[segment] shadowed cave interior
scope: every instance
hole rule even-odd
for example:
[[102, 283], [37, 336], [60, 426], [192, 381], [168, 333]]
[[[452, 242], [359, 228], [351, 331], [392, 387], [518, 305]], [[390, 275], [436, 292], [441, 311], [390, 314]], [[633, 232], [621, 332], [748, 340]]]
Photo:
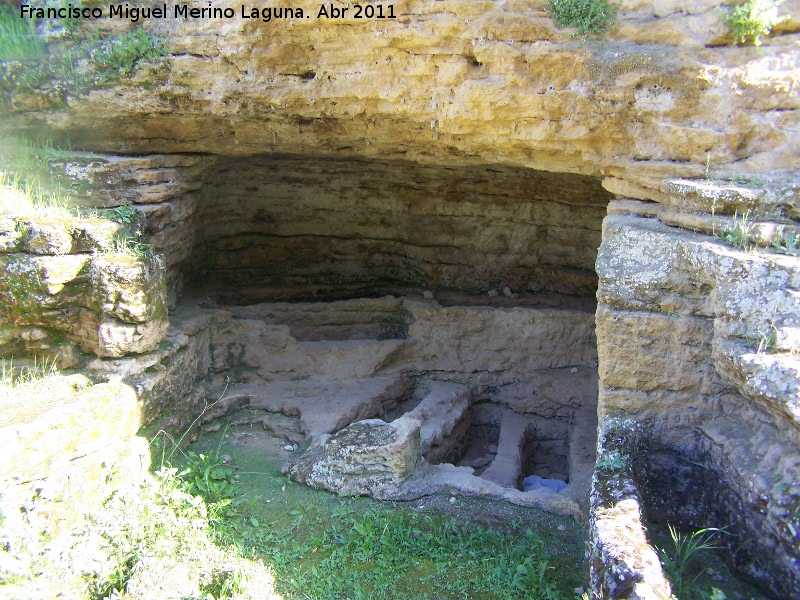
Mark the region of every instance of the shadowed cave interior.
[[593, 269], [610, 195], [595, 178], [504, 166], [436, 166], [405, 162], [297, 156], [217, 157], [204, 173], [190, 221], [194, 246], [190, 256], [170, 270], [171, 296], [182, 295], [175, 313], [192, 304], [225, 311], [227, 317], [212, 337], [212, 371], [231, 379], [223, 401], [203, 416], [206, 430], [218, 428], [223, 416], [237, 423], [254, 422], [290, 444], [314, 444], [355, 421], [374, 418], [390, 421], [412, 413], [422, 422], [422, 453], [430, 464], [449, 463], [474, 469], [474, 474], [503, 488], [522, 490], [525, 476], [579, 483], [570, 496], [584, 506], [594, 457], [597, 392], [597, 364], [594, 317], [597, 277]]

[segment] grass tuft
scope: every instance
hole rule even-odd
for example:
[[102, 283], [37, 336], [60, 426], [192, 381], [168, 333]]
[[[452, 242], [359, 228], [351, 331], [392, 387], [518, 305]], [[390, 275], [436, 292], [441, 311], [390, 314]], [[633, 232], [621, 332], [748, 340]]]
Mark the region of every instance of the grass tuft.
[[36, 35], [34, 22], [30, 19], [21, 19], [12, 6], [5, 4], [0, 6], [0, 61], [25, 60], [36, 60], [44, 57], [47, 51], [44, 41]]
[[32, 364], [25, 364], [14, 366], [13, 358], [8, 359], [0, 358], [0, 383], [5, 386], [12, 388], [22, 385], [36, 382], [60, 375], [61, 373], [56, 360], [45, 357], [41, 359], [34, 355]]
[[115, 79], [120, 75], [129, 77], [140, 60], [152, 60], [166, 55], [166, 45], [163, 41], [140, 29], [135, 31], [123, 34], [111, 40], [106, 48], [98, 50], [94, 55], [94, 59], [98, 66], [99, 81], [107, 81]]
[[[716, 534], [725, 531], [717, 528], [704, 528], [687, 535], [676, 530], [673, 526], [669, 524], [668, 528], [672, 542], [672, 549], [657, 549], [659, 557], [662, 562], [665, 573], [671, 583], [673, 596], [682, 600], [687, 600], [703, 597], [696, 583], [697, 579], [703, 570], [692, 578], [691, 569], [704, 552], [719, 548], [714, 541]], [[722, 594], [721, 598], [726, 597]]]
[[726, 244], [746, 251], [752, 248], [754, 244], [753, 232], [754, 226], [750, 218], [750, 211], [748, 210], [740, 217], [737, 211], [735, 214], [733, 225], [729, 227], [724, 228], [717, 236], [720, 241]]
[[[35, 94], [52, 107], [64, 106], [68, 95], [81, 94], [98, 85], [132, 75], [141, 60], [154, 60], [167, 54], [167, 44], [156, 36], [141, 29], [117, 35], [106, 34], [84, 26], [80, 19], [61, 19], [66, 43], [54, 46], [49, 53], [42, 35], [37, 32], [30, 19], [21, 20], [10, 7], [0, 8], [0, 95], [0, 108], [10, 103], [17, 93]], [[25, 59], [39, 59], [16, 62]]]
[[791, 232], [782, 231], [772, 244], [772, 248], [775, 252], [792, 256], [800, 256], [800, 234]]

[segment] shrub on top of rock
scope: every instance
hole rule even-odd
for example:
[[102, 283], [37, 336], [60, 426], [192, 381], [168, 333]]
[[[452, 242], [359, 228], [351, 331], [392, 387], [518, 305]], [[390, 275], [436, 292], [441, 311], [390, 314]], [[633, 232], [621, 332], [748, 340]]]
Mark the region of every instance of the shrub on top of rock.
[[616, 21], [618, 5], [607, 0], [551, 0], [547, 6], [551, 16], [559, 27], [575, 27], [585, 37], [589, 35], [600, 37], [605, 34]]

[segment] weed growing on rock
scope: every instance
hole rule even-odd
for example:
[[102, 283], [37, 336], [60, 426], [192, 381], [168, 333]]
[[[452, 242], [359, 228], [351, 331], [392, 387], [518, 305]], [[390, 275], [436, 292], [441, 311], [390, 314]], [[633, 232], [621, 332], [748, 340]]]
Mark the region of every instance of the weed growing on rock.
[[130, 224], [136, 215], [137, 211], [133, 204], [129, 203], [122, 206], [116, 207], [111, 210], [110, 219], [121, 224]]
[[787, 232], [781, 231], [779, 235], [772, 243], [772, 248], [775, 252], [792, 256], [800, 256], [800, 234], [791, 232]]
[[596, 462], [595, 467], [597, 469], [605, 469], [611, 471], [619, 471], [625, 468], [628, 464], [629, 460], [627, 456], [618, 451], [613, 451], [603, 456], [601, 460]]
[[735, 176], [731, 177], [730, 181], [738, 185], [754, 188], [758, 188], [762, 187], [768, 183], [763, 177], [757, 176]]
[[137, 223], [138, 212], [132, 204], [128, 204], [116, 208], [106, 214], [107, 218], [124, 226], [130, 226], [121, 231], [114, 237], [112, 246], [108, 250], [115, 253], [129, 254], [135, 257], [144, 259], [153, 257], [153, 253], [151, 245], [144, 241], [144, 235], [141, 229], [141, 222]]
[[105, 47], [95, 52], [94, 59], [98, 67], [98, 73], [99, 81], [103, 82], [115, 79], [118, 75], [128, 76], [132, 73], [139, 60], [152, 60], [166, 55], [166, 44], [154, 36], [140, 29], [135, 31], [123, 34], [107, 42]]
[[756, 351], [759, 354], [763, 354], [772, 352], [775, 346], [776, 342], [776, 336], [772, 333], [762, 333], [760, 338], [758, 344]]
[[61, 19], [63, 37], [69, 41], [49, 53], [42, 36], [29, 21], [20, 19], [9, 9], [3, 8], [0, 16], [0, 105], [9, 103], [16, 94], [32, 94], [39, 102], [54, 107], [65, 105], [67, 95], [83, 93], [95, 86], [132, 75], [140, 61], [154, 60], [167, 54], [166, 44], [159, 38], [141, 29], [119, 35], [111, 35], [85, 29], [79, 19]]
[[601, 37], [609, 30], [616, 20], [618, 9], [618, 4], [603, 0], [551, 0], [548, 5], [548, 9], [553, 19], [559, 27], [574, 27], [585, 37], [590, 35], [594, 37]]
[[[75, 230], [82, 225], [75, 222], [75, 218], [92, 220], [107, 219], [124, 226], [110, 239], [103, 240], [101, 251], [126, 254], [139, 258], [153, 258], [153, 252], [150, 244], [146, 242], [142, 230], [143, 218], [134, 205], [130, 203], [108, 210], [99, 210], [95, 208], [82, 209], [75, 206], [73, 199], [63, 186], [63, 182], [51, 174], [51, 162], [69, 160], [74, 151], [55, 147], [50, 140], [34, 142], [23, 137], [9, 137], [0, 146], [0, 213], [7, 214], [13, 217], [22, 216], [33, 218], [44, 216], [57, 219], [59, 223], [68, 229]], [[85, 192], [92, 191], [88, 183]], [[25, 227], [23, 223], [18, 223], [18, 227]]]
[[[697, 576], [691, 578], [690, 571], [694, 561], [705, 551], [719, 548], [714, 542], [715, 534], [725, 531], [717, 528], [704, 528], [687, 535], [676, 530], [673, 526], [668, 526], [673, 545], [671, 549], [657, 549], [659, 557], [662, 562], [665, 573], [671, 583], [673, 596], [682, 600], [705, 597], [696, 585]], [[724, 599], [726, 595], [715, 588], [713, 592], [718, 600]]]
[[725, 244], [742, 249], [746, 251], [750, 249], [754, 243], [753, 236], [754, 225], [750, 220], [750, 212], [748, 209], [740, 218], [738, 212], [735, 213], [734, 218], [733, 225], [725, 228], [717, 235], [718, 239]]
[[134, 235], [126, 239], [127, 246], [127, 250], [137, 258], [148, 258], [153, 256], [152, 248], [150, 244], [142, 241], [142, 235], [141, 231], [137, 231]]
[[44, 380], [50, 377], [58, 376], [61, 373], [56, 360], [45, 357], [41, 359], [34, 354], [33, 363], [14, 366], [13, 359], [0, 358], [0, 383], [6, 386], [11, 387]]
[[70, 218], [74, 212], [73, 200], [51, 173], [50, 166], [51, 162], [68, 157], [72, 151], [68, 148], [57, 148], [50, 139], [31, 140], [23, 136], [4, 135], [0, 149], [0, 212], [16, 215], [34, 215], [46, 213], [54, 216]]
[[761, 36], [768, 36], [771, 32], [772, 28], [782, 20], [777, 17], [777, 7], [779, 3], [774, 0], [750, 0], [742, 4], [732, 7], [723, 19], [733, 37], [735, 45], [744, 44], [750, 42], [757, 46], [761, 44]]

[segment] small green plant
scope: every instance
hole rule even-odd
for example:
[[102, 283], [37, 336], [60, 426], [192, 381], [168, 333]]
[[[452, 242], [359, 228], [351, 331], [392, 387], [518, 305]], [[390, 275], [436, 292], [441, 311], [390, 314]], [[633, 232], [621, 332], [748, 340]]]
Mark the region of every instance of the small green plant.
[[757, 352], [759, 354], [770, 353], [774, 348], [777, 340], [775, 334], [770, 332], [771, 333], [762, 333], [758, 343]]
[[720, 241], [731, 246], [747, 250], [751, 248], [754, 242], [753, 235], [754, 226], [750, 220], [750, 212], [748, 209], [740, 218], [737, 211], [734, 216], [733, 225], [723, 229], [717, 236]]
[[738, 185], [749, 187], [757, 188], [766, 185], [767, 181], [763, 177], [759, 176], [735, 176], [731, 177], [730, 181]]
[[240, 569], [224, 570], [212, 574], [209, 582], [200, 586], [201, 596], [202, 600], [221, 600], [235, 597], [246, 591], [243, 587], [242, 582], [244, 575]]
[[216, 448], [207, 453], [197, 453], [190, 451], [185, 454], [189, 464], [177, 475], [185, 482], [185, 491], [190, 494], [200, 496], [209, 503], [217, 503], [226, 506], [230, 504], [230, 500], [236, 496], [238, 489], [233, 467], [228, 464], [230, 458], [223, 455], [221, 451], [223, 441], [225, 437], [223, 433]]
[[189, 451], [187, 455], [190, 464], [178, 475], [186, 481], [186, 492], [192, 494], [201, 496], [209, 502], [219, 502], [233, 498], [236, 494], [237, 487], [233, 468], [226, 463], [217, 450], [207, 454], [199, 454]]
[[551, 0], [548, 5], [550, 15], [559, 27], [575, 27], [584, 37], [589, 36], [600, 37], [608, 31], [616, 20], [618, 9], [618, 4], [604, 0]]
[[98, 67], [98, 72], [101, 81], [107, 81], [120, 74], [129, 77], [139, 60], [152, 60], [166, 55], [166, 44], [143, 30], [138, 30], [123, 34], [110, 41], [107, 49], [101, 49], [94, 54], [94, 59]]
[[113, 238], [112, 246], [108, 250], [114, 253], [128, 254], [138, 258], [147, 258], [153, 256], [152, 248], [150, 244], [142, 241], [143, 237], [142, 231], [137, 231], [132, 234], [126, 231], [121, 232]]
[[733, 37], [735, 45], [744, 44], [751, 42], [758, 47], [761, 43], [761, 36], [768, 36], [771, 32], [772, 28], [782, 20], [777, 17], [777, 6], [781, 3], [774, 0], [750, 0], [742, 4], [732, 7], [723, 19]]
[[620, 452], [618, 451], [612, 451], [604, 456], [601, 460], [597, 461], [595, 465], [595, 469], [605, 469], [611, 471], [619, 471], [625, 468], [628, 464], [628, 457]]
[[724, 530], [715, 528], [704, 528], [687, 535], [680, 532], [670, 524], [668, 527], [673, 546], [670, 550], [657, 548], [659, 557], [662, 562], [665, 573], [671, 583], [673, 596], [682, 600], [686, 600], [701, 595], [696, 585], [696, 581], [702, 571], [691, 578], [691, 570], [694, 560], [706, 551], [720, 548], [713, 541], [717, 533], [724, 533]]
[[779, 236], [772, 243], [772, 249], [776, 252], [792, 256], [800, 256], [800, 234], [791, 232], [781, 232]]
[[[162, 574], [153, 565], [163, 566], [176, 563], [198, 563], [198, 553], [204, 553], [207, 561], [210, 544], [205, 532], [208, 523], [206, 506], [202, 499], [188, 494], [182, 490], [183, 482], [177, 477], [175, 469], [162, 469], [134, 488], [121, 490], [111, 497], [102, 510], [91, 515], [90, 529], [99, 532], [103, 540], [103, 548], [107, 561], [97, 564], [97, 570], [84, 573], [90, 599], [120, 598], [127, 591], [132, 579], [145, 580], [152, 586]], [[212, 590], [216, 590], [214, 577], [205, 585]], [[216, 583], [222, 590], [225, 585], [221, 577]], [[212, 565], [213, 572], [217, 572], [217, 567]]]
[[130, 203], [113, 208], [110, 215], [111, 220], [121, 224], [130, 224], [136, 216], [138, 211], [134, 205]]
[[14, 7], [6, 4], [0, 6], [0, 61], [21, 60], [36, 60], [46, 55], [46, 47], [42, 39], [36, 35], [35, 26], [32, 20], [19, 18]]

